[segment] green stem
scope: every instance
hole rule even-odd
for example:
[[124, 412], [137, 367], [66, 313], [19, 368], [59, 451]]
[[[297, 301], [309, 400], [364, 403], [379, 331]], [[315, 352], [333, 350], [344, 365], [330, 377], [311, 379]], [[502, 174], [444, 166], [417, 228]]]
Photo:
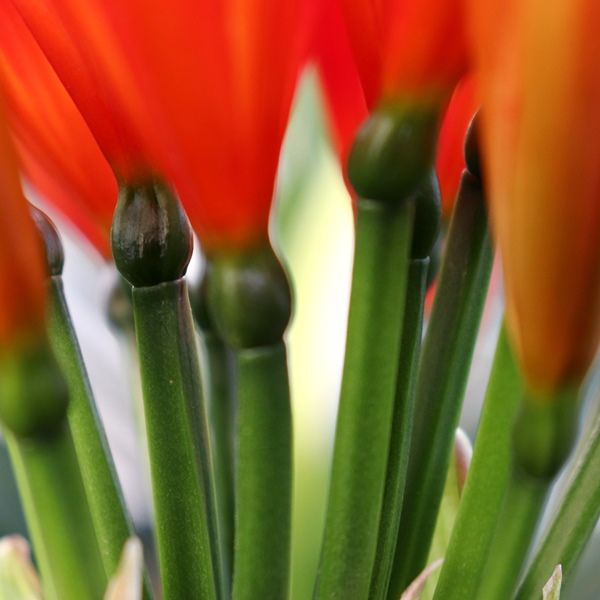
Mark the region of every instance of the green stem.
[[386, 481], [379, 530], [379, 536], [369, 598], [375, 600], [383, 600], [386, 596], [397, 538], [404, 495], [410, 438], [414, 409], [416, 374], [422, 334], [423, 308], [429, 259], [410, 261], [404, 317], [402, 328], [402, 337], [396, 388], [396, 398], [393, 413]]
[[471, 464], [435, 593], [435, 600], [462, 600], [476, 597], [477, 588], [484, 568], [509, 479], [511, 466], [511, 432], [517, 406], [522, 394], [522, 384], [519, 372], [509, 345], [504, 326], [500, 334]]
[[235, 351], [238, 380], [238, 404], [236, 450], [236, 541], [234, 557], [233, 599], [238, 600], [280, 600], [288, 597], [290, 553], [292, 463], [292, 435], [291, 412], [285, 346], [282, 342], [275, 345]]
[[22, 438], [8, 434], [7, 438], [13, 456], [18, 456], [16, 463], [23, 476], [17, 479], [26, 481], [25, 506], [29, 515], [35, 515], [31, 523], [36, 553], [48, 563], [54, 590], [60, 600], [102, 599], [107, 582], [93, 526], [69, 428], [64, 426], [44, 436]]
[[4, 429], [3, 434], [9, 454], [12, 468], [26, 521], [28, 533], [33, 546], [35, 561], [40, 571], [43, 588], [46, 600], [59, 600], [56, 590], [51, 565], [43, 539], [41, 525], [36, 512], [32, 494], [15, 437], [8, 430]]
[[232, 381], [234, 376], [234, 366], [231, 352], [217, 335], [212, 331], [201, 329], [199, 337], [203, 371], [202, 378], [205, 385], [205, 394], [213, 455], [215, 488], [223, 567], [226, 582], [230, 582], [233, 559], [234, 530], [233, 449], [234, 402]]
[[358, 204], [356, 243], [345, 360], [339, 408], [329, 497], [319, 575], [315, 596], [318, 600], [334, 598], [367, 598], [375, 559], [380, 518], [385, 484], [397, 375], [414, 209], [413, 202], [383, 203], [359, 199]]
[[476, 597], [488, 600], [505, 600], [513, 596], [518, 577], [522, 569], [552, 480], [534, 478], [524, 473], [515, 467], [511, 471], [503, 507], [497, 523], [496, 533], [488, 557], [487, 565]]
[[214, 515], [214, 497], [210, 482], [211, 470], [206, 419], [204, 415], [196, 344], [185, 280], [179, 280], [146, 287], [133, 287], [133, 303], [144, 399], [145, 417], [150, 459], [162, 586], [165, 600], [188, 598], [214, 599], [219, 597], [218, 543]]
[[563, 577], [567, 577], [571, 572], [591, 535], [600, 517], [600, 485], [598, 479], [600, 468], [600, 412], [596, 419], [586, 445], [576, 464], [565, 495], [555, 516], [546, 533], [518, 591], [517, 598], [521, 600], [539, 598], [540, 592], [556, 565], [561, 563], [563, 571]]
[[[126, 540], [135, 533], [126, 510], [124, 500], [102, 424], [95, 405], [93, 395], [63, 292], [62, 277], [54, 276], [50, 281], [49, 338], [67, 382], [70, 399], [68, 414], [69, 425], [76, 451], [105, 570], [109, 578], [116, 570]], [[144, 591], [149, 598], [149, 588]]]
[[436, 296], [424, 343], [419, 370], [416, 397], [416, 407], [405, 496], [388, 598], [395, 600], [425, 566], [430, 547], [442, 494], [480, 320], [485, 300], [493, 258], [488, 229], [485, 205], [479, 181], [465, 172], [448, 234], [444, 261], [441, 269]]

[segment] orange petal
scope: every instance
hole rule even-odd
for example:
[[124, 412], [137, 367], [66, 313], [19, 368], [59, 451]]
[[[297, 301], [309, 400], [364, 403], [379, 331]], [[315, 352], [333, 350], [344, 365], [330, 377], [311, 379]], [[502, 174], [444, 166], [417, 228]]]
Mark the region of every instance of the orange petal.
[[600, 4], [595, 0], [576, 0], [548, 3], [543, 0], [499, 0], [484, 2], [471, 0], [472, 28], [482, 92], [483, 138], [494, 228], [502, 254], [510, 332], [530, 385], [544, 391], [581, 379], [597, 350], [600, 333], [600, 155], [597, 144], [600, 137], [600, 74], [596, 64], [600, 51]]

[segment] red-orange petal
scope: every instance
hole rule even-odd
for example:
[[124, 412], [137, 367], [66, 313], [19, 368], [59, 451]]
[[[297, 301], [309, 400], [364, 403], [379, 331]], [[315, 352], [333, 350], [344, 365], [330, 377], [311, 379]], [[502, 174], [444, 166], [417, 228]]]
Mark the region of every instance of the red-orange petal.
[[44, 320], [46, 279], [43, 252], [40, 240], [29, 214], [28, 206], [21, 190], [15, 153], [6, 123], [2, 99], [0, 98], [0, 289], [0, 351], [9, 351], [23, 336], [42, 331]]
[[463, 77], [453, 94], [445, 114], [439, 136], [436, 163], [436, 169], [439, 179], [444, 217], [447, 218], [451, 215], [459, 185], [461, 174], [465, 167], [464, 148], [465, 136], [469, 125], [478, 107], [478, 99], [476, 91], [476, 85], [473, 75]]
[[[205, 248], [211, 249], [249, 244], [266, 237], [280, 148], [298, 74], [305, 57], [313, 0], [281, 2], [270, 0], [221, 0], [156, 2], [149, 11], [147, 1], [51, 0], [54, 7], [88, 71], [105, 87], [102, 98], [119, 126], [117, 130], [128, 152], [138, 149], [154, 171], [174, 182]], [[30, 15], [36, 35], [47, 36], [47, 25]], [[90, 121], [88, 109], [72, 94], [95, 135], [100, 128]], [[72, 76], [67, 67], [50, 57], [57, 70]], [[15, 0], [22, 6], [33, 0]], [[132, 134], [122, 124], [127, 120]]]
[[322, 0], [314, 36], [313, 56], [317, 67], [325, 98], [325, 106], [330, 126], [332, 140], [342, 163], [346, 164], [346, 159], [358, 128], [368, 115], [367, 103], [350, 44], [339, 0]]
[[[45, 4], [35, 0], [7, 0], [15, 5], [83, 116], [108, 161], [119, 178], [130, 180], [146, 177], [160, 161], [161, 151], [158, 134], [152, 97], [145, 97], [136, 77], [131, 74], [130, 63], [124, 59], [123, 40], [117, 36], [93, 2], [70, 2], [66, 0], [49, 0]], [[79, 35], [72, 35], [75, 29]]]
[[464, 0], [383, 0], [387, 8], [383, 72], [383, 91], [386, 96], [417, 98], [444, 97], [449, 95], [459, 80], [468, 70], [468, 57], [463, 8]]
[[17, 142], [18, 154], [26, 176], [47, 201], [57, 207], [105, 256], [109, 257], [108, 236], [117, 194], [115, 179], [110, 168], [75, 105], [19, 14], [9, 2], [0, 4], [0, 79], [5, 90], [9, 121]]

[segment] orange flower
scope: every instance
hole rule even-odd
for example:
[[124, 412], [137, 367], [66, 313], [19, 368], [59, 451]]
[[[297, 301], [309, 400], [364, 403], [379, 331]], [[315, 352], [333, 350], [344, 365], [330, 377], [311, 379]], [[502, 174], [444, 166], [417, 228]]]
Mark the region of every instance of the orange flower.
[[474, 116], [478, 106], [475, 78], [469, 75], [464, 77], [456, 88], [446, 111], [440, 132], [438, 143], [436, 165], [440, 186], [444, 218], [450, 218], [458, 190], [461, 174], [465, 167], [464, 150], [465, 136], [469, 125]]
[[382, 99], [391, 101], [420, 99], [443, 102], [467, 68], [467, 55], [462, 22], [462, 0], [341, 0], [350, 40], [368, 104], [371, 108]]
[[3, 1], [0, 5], [0, 80], [4, 87], [10, 124], [16, 140], [17, 150], [25, 173], [35, 188], [88, 238], [104, 256], [109, 256], [108, 238], [116, 197], [116, 184], [111, 171], [83, 119], [29, 30], [11, 3]]
[[43, 330], [45, 309], [45, 291], [46, 273], [41, 242], [29, 214], [28, 206], [21, 190], [17, 166], [17, 161], [5, 120], [4, 109], [0, 104], [0, 196], [2, 200], [0, 204], [0, 353], [9, 350], [32, 332], [38, 333]]
[[[115, 170], [126, 181], [157, 173], [174, 183], [205, 249], [213, 251], [250, 245], [264, 240], [268, 234], [268, 220], [281, 144], [299, 70], [305, 58], [311, 3], [304, 0], [281, 2], [270, 0], [179, 0], [175, 3], [160, 1], [149, 7], [145, 0], [122, 2], [115, 0], [51, 0], [52, 15], [41, 14], [36, 0], [15, 0]], [[82, 77], [76, 66], [81, 61], [90, 77]], [[113, 125], [107, 132], [106, 119]]]
[[484, 153], [494, 228], [502, 255], [510, 333], [531, 388], [544, 392], [581, 380], [597, 350], [600, 332], [600, 151], [600, 71], [596, 65], [600, 50], [600, 4], [595, 0], [575, 0], [549, 3], [542, 0], [500, 0], [484, 2], [472, 0], [471, 5], [474, 44], [480, 75]]

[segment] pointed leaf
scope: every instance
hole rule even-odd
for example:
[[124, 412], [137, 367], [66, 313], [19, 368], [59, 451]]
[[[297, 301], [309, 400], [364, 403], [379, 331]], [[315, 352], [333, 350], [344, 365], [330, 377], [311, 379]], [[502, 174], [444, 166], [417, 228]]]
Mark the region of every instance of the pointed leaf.
[[14, 535], [0, 539], [0, 600], [42, 600], [40, 581], [30, 559], [30, 551], [28, 542], [20, 536]]
[[560, 596], [562, 581], [562, 567], [559, 563], [554, 570], [550, 578], [543, 588], [543, 600], [559, 600]]

